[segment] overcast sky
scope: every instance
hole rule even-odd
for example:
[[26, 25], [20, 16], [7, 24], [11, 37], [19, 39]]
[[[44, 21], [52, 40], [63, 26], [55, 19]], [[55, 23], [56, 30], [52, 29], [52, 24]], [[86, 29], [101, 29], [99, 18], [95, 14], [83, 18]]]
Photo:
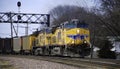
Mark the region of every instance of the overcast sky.
[[[85, 7], [90, 7], [95, 6], [94, 1], [96, 0], [0, 0], [0, 12], [11, 12], [9, 11], [14, 12], [18, 12], [17, 2], [20, 1], [21, 3], [21, 10], [20, 8], [21, 13], [35, 13], [44, 14], [49, 12], [50, 10], [59, 5], [75, 5]], [[0, 24], [0, 37], [10, 37], [10, 25], [8, 24]], [[23, 28], [19, 29], [19, 35], [24, 35], [25, 33]], [[34, 32], [33, 28], [38, 27], [39, 27], [39, 25], [37, 26], [31, 27], [29, 24], [30, 29], [29, 27], [29, 35], [33, 30]]]

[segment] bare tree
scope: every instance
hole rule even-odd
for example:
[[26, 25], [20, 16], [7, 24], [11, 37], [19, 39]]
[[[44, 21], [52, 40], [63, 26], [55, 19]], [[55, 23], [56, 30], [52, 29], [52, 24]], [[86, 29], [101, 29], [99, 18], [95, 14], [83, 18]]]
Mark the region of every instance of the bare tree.
[[120, 35], [120, 28], [119, 30], [120, 24], [120, 0], [100, 0], [102, 4], [101, 3], [101, 7], [103, 11], [105, 14], [104, 13], [104, 18], [106, 22], [109, 26], [110, 28], [111, 26], [111, 28], [114, 32], [116, 36]]
[[84, 20], [87, 15], [87, 11], [83, 8], [82, 7], [74, 6], [64, 5], [66, 6], [58, 6], [54, 8], [49, 12], [51, 16], [52, 22], [52, 24], [57, 25], [58, 25], [63, 22], [66, 21], [73, 19], [77, 19], [75, 18], [82, 20]]

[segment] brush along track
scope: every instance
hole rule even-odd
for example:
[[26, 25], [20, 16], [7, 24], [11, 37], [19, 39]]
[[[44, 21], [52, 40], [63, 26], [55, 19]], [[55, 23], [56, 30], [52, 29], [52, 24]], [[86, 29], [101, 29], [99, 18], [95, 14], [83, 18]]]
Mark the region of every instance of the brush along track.
[[63, 57], [55, 57], [41, 56], [34, 56], [26, 55], [28, 56], [24, 55], [20, 56], [22, 55], [6, 55], [6, 57], [14, 57], [25, 58], [32, 59], [41, 60], [53, 62], [64, 64], [73, 66], [82, 68], [91, 69], [99, 69], [97, 68], [106, 69], [120, 69], [120, 60], [116, 60], [106, 59], [85, 59], [87, 58], [83, 59], [81, 58], [77, 58]]

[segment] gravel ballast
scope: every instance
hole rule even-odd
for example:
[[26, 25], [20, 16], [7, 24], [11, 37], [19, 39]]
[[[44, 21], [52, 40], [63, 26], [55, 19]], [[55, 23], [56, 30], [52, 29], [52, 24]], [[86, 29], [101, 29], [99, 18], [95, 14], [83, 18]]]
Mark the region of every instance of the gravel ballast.
[[0, 59], [4, 59], [9, 61], [9, 63], [13, 65], [15, 69], [84, 69], [86, 68], [81, 68], [68, 65], [57, 63], [47, 61], [32, 59], [23, 58], [9, 57], [0, 57]]

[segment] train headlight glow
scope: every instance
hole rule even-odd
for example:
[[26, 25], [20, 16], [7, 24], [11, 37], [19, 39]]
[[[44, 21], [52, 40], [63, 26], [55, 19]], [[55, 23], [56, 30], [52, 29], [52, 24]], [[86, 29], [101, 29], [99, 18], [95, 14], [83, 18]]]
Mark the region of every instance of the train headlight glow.
[[74, 43], [74, 41], [71, 42]]
[[83, 43], [87, 43], [86, 39], [84, 42], [83, 40]]
[[77, 33], [80, 33], [80, 30], [77, 30]]

